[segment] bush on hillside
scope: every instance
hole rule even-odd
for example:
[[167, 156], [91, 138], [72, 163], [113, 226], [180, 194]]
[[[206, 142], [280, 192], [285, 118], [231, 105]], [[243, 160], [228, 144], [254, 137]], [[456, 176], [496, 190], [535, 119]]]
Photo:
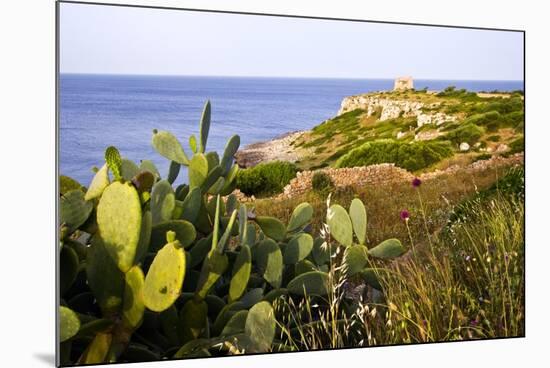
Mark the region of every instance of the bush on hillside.
[[330, 191], [334, 189], [334, 185], [329, 175], [322, 171], [318, 171], [313, 174], [312, 180], [312, 188], [314, 192], [322, 196], [327, 196]]
[[443, 138], [452, 142], [458, 145], [462, 143], [462, 142], [466, 142], [471, 145], [477, 142], [484, 132], [483, 128], [471, 123], [464, 123], [466, 124], [460, 125], [456, 128], [449, 131], [447, 133]]
[[365, 166], [383, 163], [393, 163], [397, 166], [412, 171], [423, 169], [453, 154], [453, 150], [450, 143], [445, 141], [422, 141], [410, 143], [406, 143], [392, 140], [376, 140], [378, 141], [368, 142], [361, 146], [349, 152], [338, 160], [335, 167], [348, 167]]
[[284, 161], [274, 161], [259, 164], [249, 169], [240, 170], [237, 177], [237, 188], [247, 195], [262, 196], [270, 196], [282, 192], [284, 187], [295, 177], [298, 170], [295, 164]]

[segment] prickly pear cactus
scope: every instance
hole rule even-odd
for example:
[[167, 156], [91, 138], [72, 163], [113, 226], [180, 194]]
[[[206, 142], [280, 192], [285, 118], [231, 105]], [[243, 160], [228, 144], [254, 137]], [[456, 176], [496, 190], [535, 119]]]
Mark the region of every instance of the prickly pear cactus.
[[330, 207], [327, 212], [327, 223], [329, 227], [331, 236], [343, 246], [351, 246], [353, 241], [353, 232], [352, 223], [350, 218], [346, 210], [342, 206], [335, 204]]

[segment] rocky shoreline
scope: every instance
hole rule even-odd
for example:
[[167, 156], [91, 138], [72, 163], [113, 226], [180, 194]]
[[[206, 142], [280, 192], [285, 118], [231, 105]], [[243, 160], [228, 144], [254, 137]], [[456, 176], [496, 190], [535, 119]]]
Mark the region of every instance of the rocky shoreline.
[[303, 135], [306, 131], [294, 131], [282, 135], [267, 141], [254, 143], [246, 146], [235, 154], [235, 158], [238, 165], [242, 168], [247, 168], [252, 167], [262, 162], [266, 162], [278, 160], [284, 161], [295, 162], [299, 160], [304, 155], [291, 144]]

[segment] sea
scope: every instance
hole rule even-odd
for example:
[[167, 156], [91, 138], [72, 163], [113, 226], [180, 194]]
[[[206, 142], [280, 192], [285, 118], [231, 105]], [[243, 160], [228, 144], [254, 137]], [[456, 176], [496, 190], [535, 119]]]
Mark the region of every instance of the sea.
[[[237, 133], [241, 139], [241, 146], [274, 138], [289, 132], [309, 129], [330, 118], [335, 116], [344, 97], [367, 92], [391, 90], [393, 86], [393, 79], [312, 79], [290, 78], [237, 77], [148, 76], [61, 74], [59, 84], [59, 173], [77, 179], [82, 185], [88, 186], [93, 177], [92, 167], [101, 167], [104, 162], [104, 151], [110, 145], [117, 147], [123, 156], [139, 164], [141, 159], [151, 159], [164, 177], [168, 173], [169, 162], [154, 150], [151, 143], [153, 129], [170, 131], [180, 140], [186, 152], [190, 153], [188, 139], [191, 134], [198, 136], [199, 122], [204, 104], [210, 99], [212, 110], [212, 120], [206, 151], [216, 151], [222, 155], [227, 138]], [[523, 89], [523, 81], [414, 80], [415, 88], [420, 89], [426, 87], [430, 90], [441, 90], [449, 86], [475, 91], [514, 91]], [[183, 170], [177, 182], [187, 182], [186, 174]]]

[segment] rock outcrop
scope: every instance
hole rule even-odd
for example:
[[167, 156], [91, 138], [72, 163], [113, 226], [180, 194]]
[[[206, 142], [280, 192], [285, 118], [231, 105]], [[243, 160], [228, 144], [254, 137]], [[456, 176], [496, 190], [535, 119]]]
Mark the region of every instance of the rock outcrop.
[[298, 130], [298, 132], [292, 132], [268, 141], [251, 144], [238, 151], [235, 155], [236, 163], [242, 168], [252, 167], [262, 162], [266, 162], [278, 160], [284, 161], [295, 162], [302, 156], [291, 144], [304, 133]]

